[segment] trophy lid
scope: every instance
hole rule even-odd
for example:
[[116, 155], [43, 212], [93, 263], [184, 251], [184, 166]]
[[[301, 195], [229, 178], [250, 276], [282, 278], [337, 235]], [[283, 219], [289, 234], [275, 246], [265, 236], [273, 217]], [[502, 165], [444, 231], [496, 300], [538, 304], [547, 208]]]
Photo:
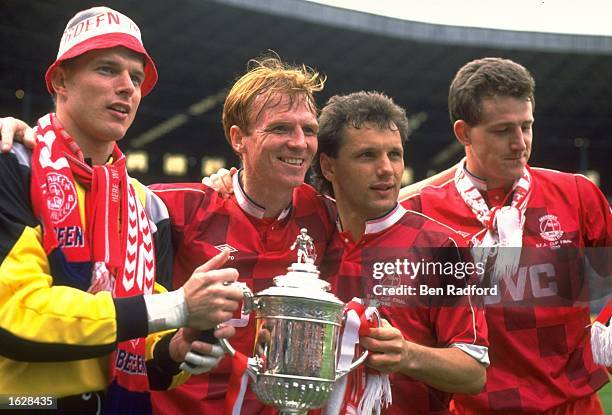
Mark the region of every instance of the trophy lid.
[[297, 262], [292, 264], [288, 269], [287, 274], [274, 277], [274, 286], [268, 288], [258, 293], [257, 296], [280, 296], [297, 297], [341, 304], [345, 304], [330, 292], [330, 284], [319, 278], [319, 271], [314, 263], [316, 256], [314, 248], [314, 242], [308, 234], [306, 229], [302, 228], [291, 249], [297, 248], [298, 257]]
[[[257, 296], [274, 296], [297, 297], [322, 301], [343, 304], [333, 293], [329, 292], [330, 287], [329, 283], [319, 278], [319, 272], [314, 264], [308, 264], [294, 263], [288, 269], [287, 274], [274, 277], [274, 281], [275, 285], [257, 293]], [[299, 267], [302, 265], [309, 265], [312, 267]]]

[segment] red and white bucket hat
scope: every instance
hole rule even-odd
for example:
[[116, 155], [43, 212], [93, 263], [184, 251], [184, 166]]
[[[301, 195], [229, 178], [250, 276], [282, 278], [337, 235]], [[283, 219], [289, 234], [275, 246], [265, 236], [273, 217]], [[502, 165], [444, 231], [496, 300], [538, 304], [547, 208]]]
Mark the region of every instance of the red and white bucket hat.
[[79, 12], [69, 21], [63, 34], [56, 60], [46, 71], [45, 78], [48, 91], [53, 94], [51, 79], [53, 71], [59, 66], [61, 62], [78, 56], [92, 50], [109, 48], [120, 46], [127, 48], [143, 55], [145, 59], [144, 71], [145, 78], [141, 86], [142, 97], [147, 95], [151, 91], [158, 79], [157, 71], [153, 61], [145, 49], [142, 42], [139, 28], [130, 18], [108, 7], [94, 7]]

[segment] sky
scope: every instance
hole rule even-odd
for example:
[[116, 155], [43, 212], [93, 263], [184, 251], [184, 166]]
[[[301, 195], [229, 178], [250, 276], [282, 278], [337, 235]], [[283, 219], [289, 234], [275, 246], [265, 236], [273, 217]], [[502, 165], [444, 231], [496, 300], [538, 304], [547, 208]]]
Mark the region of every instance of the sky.
[[407, 20], [448, 25], [504, 29], [511, 30], [612, 36], [612, 0], [325, 0], [307, 0], [313, 2]]

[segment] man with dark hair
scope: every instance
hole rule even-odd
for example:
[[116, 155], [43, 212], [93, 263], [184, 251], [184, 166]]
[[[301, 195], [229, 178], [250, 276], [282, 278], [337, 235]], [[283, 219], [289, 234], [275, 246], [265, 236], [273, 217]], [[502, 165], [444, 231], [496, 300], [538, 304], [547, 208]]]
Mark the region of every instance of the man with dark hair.
[[[319, 117], [319, 124], [318, 144], [319, 152], [335, 158], [337, 155], [342, 143], [339, 137], [347, 127], [359, 128], [366, 122], [375, 124], [381, 129], [397, 130], [403, 143], [407, 140], [409, 129], [408, 121], [404, 110], [396, 105], [389, 99], [382, 99], [383, 95], [361, 92], [345, 96], [335, 96], [331, 97]], [[312, 177], [314, 185], [323, 194], [334, 196], [333, 187], [322, 173], [319, 158], [315, 157], [313, 164], [313, 173]]]
[[[56, 61], [47, 70], [45, 81], [56, 102], [56, 112], [42, 117], [34, 131], [37, 141], [32, 152], [17, 144], [0, 161], [0, 392], [14, 394], [58, 396], [60, 413], [100, 413], [103, 400], [109, 413], [143, 413], [150, 409], [148, 389], [165, 389], [186, 379], [179, 367], [189, 349], [208, 350], [195, 341], [197, 330], [159, 331], [184, 327], [210, 329], [230, 318], [242, 296], [239, 288], [223, 286], [238, 277], [235, 269], [218, 269], [229, 258], [226, 251], [194, 271], [184, 285], [171, 292], [153, 293], [166, 290], [155, 282], [169, 283], [171, 259], [167, 210], [158, 197], [127, 174], [124, 156], [117, 146], [134, 119], [141, 97], [149, 93], [157, 81], [157, 71], [142, 42], [138, 26], [128, 17], [107, 7], [96, 7], [78, 13], [70, 21], [62, 37]], [[227, 337], [235, 331], [230, 326], [216, 331], [219, 337]]]
[[[392, 375], [393, 405], [384, 414], [448, 414], [448, 406], [452, 392], [478, 393], [485, 382], [485, 367], [488, 363], [486, 332], [483, 313], [473, 305], [469, 296], [438, 295], [439, 297], [419, 294], [420, 284], [445, 289], [450, 285], [465, 286], [466, 280], [455, 280], [455, 275], [445, 276], [435, 273], [426, 277], [411, 276], [392, 266], [398, 262], [458, 264], [462, 261], [459, 249], [463, 238], [451, 229], [419, 213], [408, 211], [396, 202], [404, 169], [403, 148], [408, 132], [408, 122], [404, 111], [385, 95], [374, 92], [359, 92], [331, 98], [320, 113], [319, 147], [314, 168], [317, 185], [321, 191], [334, 196], [338, 213], [337, 228], [322, 264], [322, 275], [331, 282], [333, 291], [345, 302], [354, 297], [374, 297], [382, 302], [381, 313], [391, 323], [371, 330], [369, 335], [361, 338], [361, 345], [372, 352], [366, 362], [370, 367]], [[342, 413], [351, 413], [359, 403], [350, 397], [360, 394], [359, 382], [351, 383], [350, 379]], [[395, 289], [403, 289], [402, 295], [381, 291], [384, 287], [375, 281], [384, 282], [387, 277], [396, 280], [390, 285]], [[383, 268], [388, 276], [376, 275]]]
[[[486, 315], [489, 331], [491, 362], [484, 391], [476, 396], [455, 395], [454, 407], [457, 414], [603, 414], [596, 391], [609, 380], [606, 371], [593, 362], [589, 339], [590, 315], [588, 307], [566, 302], [575, 297], [566, 295], [563, 290], [585, 286], [587, 282], [581, 269], [586, 248], [594, 249], [612, 246], [612, 220], [608, 203], [598, 188], [584, 176], [531, 167], [527, 163], [531, 152], [535, 82], [530, 73], [518, 63], [502, 58], [484, 58], [467, 63], [456, 74], [449, 91], [449, 111], [455, 136], [465, 148], [465, 155], [451, 179], [436, 186], [423, 187], [420, 195], [407, 200], [407, 205], [448, 224], [469, 236], [477, 249], [490, 254], [487, 278], [499, 284], [500, 296], [487, 299]], [[610, 275], [610, 258], [591, 261], [600, 275]]]

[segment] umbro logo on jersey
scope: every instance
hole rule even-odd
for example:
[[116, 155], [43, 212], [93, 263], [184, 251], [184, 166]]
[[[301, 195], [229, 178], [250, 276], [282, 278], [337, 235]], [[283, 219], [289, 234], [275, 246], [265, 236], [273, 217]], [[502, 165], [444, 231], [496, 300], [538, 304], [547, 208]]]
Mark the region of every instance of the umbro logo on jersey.
[[228, 244], [223, 244], [215, 246], [219, 251], [227, 250], [231, 252], [238, 252], [238, 250], [230, 245]]
[[238, 250], [230, 245], [228, 244], [220, 244], [222, 245], [217, 245], [214, 247], [220, 251], [226, 250], [230, 252], [230, 256], [229, 259], [232, 260], [235, 258], [231, 253], [236, 252], [238, 252]]

